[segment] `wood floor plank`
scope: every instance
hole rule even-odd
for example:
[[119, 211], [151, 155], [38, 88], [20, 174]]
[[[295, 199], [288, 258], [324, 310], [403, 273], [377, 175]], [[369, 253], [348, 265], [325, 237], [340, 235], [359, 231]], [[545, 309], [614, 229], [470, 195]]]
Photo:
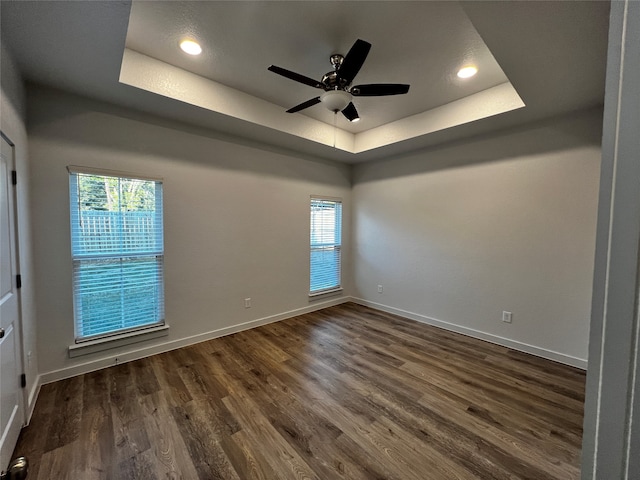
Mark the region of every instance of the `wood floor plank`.
[[245, 431], [238, 431], [228, 438], [222, 440], [221, 445], [239, 476], [244, 480], [280, 480], [284, 478], [281, 474], [274, 470], [261, 453], [262, 449], [254, 443]]
[[130, 363], [130, 372], [133, 378], [132, 382], [137, 390], [138, 395], [144, 396], [154, 393], [160, 390], [160, 386], [153, 370], [148, 368], [148, 362], [143, 359], [141, 360], [137, 360]]
[[367, 480], [371, 477], [369, 472], [353, 462], [341, 452], [334, 449], [333, 445], [342, 432], [329, 417], [320, 415], [316, 408], [310, 410], [306, 404], [307, 397], [294, 394], [294, 379], [290, 377], [283, 381], [276, 377], [277, 372], [267, 373], [270, 369], [264, 365], [264, 369], [257, 367], [252, 372], [255, 376], [247, 378], [248, 390], [252, 392], [252, 397], [259, 402], [269, 421], [274, 427], [293, 447], [302, 458], [323, 478], [342, 479], [346, 478]]
[[[23, 455], [29, 458], [34, 458], [41, 459], [45, 451], [45, 447], [48, 441], [48, 433], [52, 422], [55, 417], [54, 413], [56, 408], [55, 402], [57, 395], [56, 393], [62, 384], [62, 381], [42, 386], [37, 403], [38, 408], [33, 412], [29, 428], [22, 429], [15, 449], [16, 453], [15, 456]], [[41, 462], [37, 462], [29, 466], [30, 474], [32, 478], [37, 478]]]
[[161, 478], [182, 479], [188, 480], [198, 478], [198, 475], [181, 433], [172, 417], [169, 405], [161, 391], [146, 396], [140, 400], [148, 436], [152, 439], [150, 452], [156, 460], [155, 465], [157, 476]]
[[[501, 399], [497, 399], [480, 391], [475, 391], [473, 397], [467, 396], [470, 390], [468, 384], [450, 376], [433, 370], [426, 370], [421, 366], [411, 363], [403, 365], [402, 370], [426, 379], [424, 386], [426, 394], [430, 394], [429, 398], [445, 396], [450, 399], [461, 399], [462, 403], [467, 405], [467, 411], [471, 414], [484, 417], [485, 423], [489, 425], [499, 422], [512, 432], [521, 432], [532, 441], [548, 438], [558, 426], [551, 420], [527, 410], [523, 410], [520, 404], [511, 404]], [[569, 450], [573, 452], [579, 450], [581, 434], [562, 430], [565, 435], [561, 443]], [[555, 449], [557, 445], [552, 440], [548, 442], [548, 448]]]
[[153, 371], [161, 389], [168, 400], [173, 405], [182, 405], [192, 400], [190, 393], [179, 375], [177, 370], [178, 366], [169, 354], [174, 352], [169, 352], [164, 354], [154, 356], [149, 358], [148, 362]]
[[[411, 368], [411, 365], [405, 365], [405, 370], [398, 370], [398, 375], [408, 383], [422, 380], [423, 396], [419, 401], [428, 408], [435, 409], [443, 416], [458, 418], [458, 423], [463, 423], [467, 425], [471, 422], [475, 422], [472, 430], [482, 430], [486, 433], [497, 436], [500, 441], [504, 438], [510, 443], [525, 442], [531, 446], [532, 456], [543, 455], [553, 455], [567, 462], [574, 464], [578, 462], [575, 447], [567, 447], [564, 441], [556, 441], [552, 438], [548, 425], [541, 424], [536, 417], [526, 416], [497, 402], [484, 402], [484, 406], [479, 406], [477, 399], [470, 399], [460, 395], [464, 395], [465, 391], [457, 391], [446, 386], [442, 388], [436, 384], [432, 383], [433, 377], [427, 372]], [[429, 376], [428, 381], [424, 381], [426, 376]], [[410, 376], [405, 376], [405, 372]]]
[[98, 479], [108, 479], [114, 477], [112, 458], [114, 457], [114, 436], [109, 391], [109, 370], [105, 369], [87, 374], [86, 373], [84, 381], [83, 398], [82, 427], [80, 431], [79, 444], [85, 446], [79, 462], [80, 471], [86, 472], [87, 477]]
[[147, 480], [160, 480], [156, 472], [155, 461], [151, 452], [146, 451], [125, 459], [118, 463], [117, 473], [116, 478], [126, 479]]
[[[475, 458], [475, 445], [467, 441], [468, 433], [458, 429], [454, 432], [442, 430], [456, 428], [456, 424], [451, 424], [439, 418], [432, 418], [431, 412], [426, 411], [418, 412], [419, 420], [409, 415], [416, 407], [411, 399], [402, 397], [402, 393], [378, 389], [376, 385], [353, 376], [348, 371], [343, 379], [331, 378], [332, 373], [328, 366], [315, 365], [313, 374], [317, 375], [314, 379], [321, 387], [318, 391], [329, 391], [332, 398], [341, 398], [340, 404], [331, 404], [326, 415], [342, 415], [344, 419], [338, 424], [352, 428], [344, 431], [356, 438], [364, 438], [370, 443], [369, 448], [376, 451], [376, 457], [386, 459], [390, 452], [371, 426], [382, 416], [387, 416], [411, 431], [417, 442], [428, 437], [428, 446], [437, 448], [446, 456], [456, 457], [459, 462], [461, 471], [471, 466], [471, 471], [480, 478], [508, 478], [506, 471], [499, 475], [500, 468], [483, 456]], [[348, 400], [341, 396], [338, 392], [349, 390]], [[323, 407], [323, 402], [316, 402], [316, 409]], [[460, 476], [465, 474], [460, 472]]]
[[84, 376], [62, 380], [56, 393], [55, 404], [53, 418], [48, 430], [45, 452], [59, 448], [71, 443], [78, 439], [80, 432], [80, 426], [83, 403], [82, 401], [83, 393]]
[[311, 480], [321, 480], [316, 474], [287, 441], [276, 430], [262, 413], [260, 409], [245, 392], [238, 392], [223, 399], [228, 409], [238, 418], [244, 429], [252, 432], [253, 441], [259, 445], [269, 445], [269, 449], [262, 452], [268, 462], [276, 471], [283, 471], [286, 477], [293, 478], [303, 478]]
[[43, 386], [29, 427], [22, 430], [15, 454], [29, 455], [31, 479], [130, 480], [180, 479], [269, 480], [451, 480], [492, 479], [570, 480], [579, 478], [585, 374], [580, 370], [353, 303], [346, 303], [250, 330]]
[[[313, 393], [313, 397], [316, 411], [323, 411], [328, 418], [340, 417], [339, 425], [351, 427], [345, 433], [359, 440], [366, 439], [369, 443], [369, 449], [375, 451], [375, 458], [388, 461], [387, 457], [394, 454], [381, 439], [386, 433], [371, 426], [383, 416], [390, 414], [389, 405], [373, 397], [376, 393], [376, 389], [364, 384], [358, 379], [342, 380], [332, 377], [332, 373], [327, 365], [314, 365], [313, 376], [308, 378], [319, 386]], [[445, 476], [432, 478], [465, 478], [468, 474], [460, 470], [452, 471]], [[307, 367], [304, 363], [292, 360], [286, 364], [303, 372]], [[447, 449], [447, 454], [453, 453], [453, 449]], [[394, 456], [391, 460], [396, 461], [402, 461]], [[312, 375], [311, 371], [307, 369], [307, 374]], [[405, 423], [414, 422], [406, 419]], [[401, 470], [407, 476], [406, 470]], [[415, 469], [417, 473], [422, 469]], [[446, 460], [441, 462], [446, 465]], [[415, 437], [416, 442], [420, 439]], [[433, 453], [437, 458], [438, 454]]]
[[144, 463], [126, 462], [149, 449], [151, 445], [147, 430], [144, 426], [144, 413], [138, 401], [137, 390], [131, 374], [131, 366], [128, 362], [108, 369], [109, 376], [109, 396], [115, 448], [113, 461], [118, 465], [117, 469], [138, 468], [144, 468]]
[[92, 480], [101, 478], [99, 472], [84, 471], [80, 461], [82, 453], [81, 446], [78, 439], [53, 450], [48, 451], [42, 455], [37, 473], [37, 477], [33, 477], [34, 473], [29, 466], [28, 479], [35, 478], [38, 480], [48, 480], [60, 478], [66, 479], [79, 478], [85, 478]]
[[220, 444], [221, 438], [219, 425], [212, 421], [208, 414], [208, 404], [193, 400], [186, 405], [172, 408], [172, 415], [179, 429], [198, 474], [198, 478], [217, 480], [234, 480], [239, 478]]
[[[375, 421], [375, 417], [369, 413], [365, 400], [358, 402], [350, 395], [351, 389], [345, 390], [336, 395], [336, 390], [329, 386], [329, 379], [319, 377], [313, 378], [308, 378], [317, 388], [311, 388], [311, 384], [306, 382], [304, 386], [294, 384], [290, 388], [291, 394], [300, 398], [308, 398], [313, 402], [315, 414], [331, 421], [336, 425], [342, 426], [343, 433], [336, 438], [336, 444], [348, 445], [350, 449], [346, 450], [341, 448], [337, 451], [348, 459], [345, 463], [357, 465], [358, 469], [370, 474], [369, 478], [404, 478], [393, 473], [390, 469], [390, 463], [386, 461], [387, 452], [377, 439], [369, 434], [368, 427]], [[287, 368], [292, 368], [292, 372], [300, 371], [301, 362], [297, 360], [292, 360], [287, 363]], [[291, 384], [284, 370], [277, 373], [279, 378], [283, 381]], [[412, 473], [403, 472], [404, 475], [412, 476]], [[355, 443], [362, 447], [354, 448]], [[334, 458], [338, 455], [334, 452]]]

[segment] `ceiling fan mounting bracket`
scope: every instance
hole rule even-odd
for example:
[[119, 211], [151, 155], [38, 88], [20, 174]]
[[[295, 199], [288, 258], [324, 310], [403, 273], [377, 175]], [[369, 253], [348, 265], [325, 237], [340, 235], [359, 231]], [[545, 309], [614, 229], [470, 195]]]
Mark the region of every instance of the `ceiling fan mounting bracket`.
[[334, 54], [330, 56], [330, 61], [332, 65], [336, 71], [340, 68], [344, 59], [343, 55], [339, 54]]

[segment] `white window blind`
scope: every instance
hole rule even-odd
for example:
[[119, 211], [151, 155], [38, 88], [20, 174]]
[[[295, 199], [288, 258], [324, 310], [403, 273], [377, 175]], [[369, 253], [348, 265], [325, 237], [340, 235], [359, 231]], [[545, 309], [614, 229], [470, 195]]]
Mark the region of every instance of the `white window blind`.
[[310, 294], [317, 294], [339, 289], [341, 285], [341, 253], [342, 221], [342, 201], [319, 198], [311, 198], [310, 245]]
[[163, 237], [162, 187], [161, 181], [106, 174], [84, 173], [70, 170], [70, 192], [71, 236], [73, 267], [73, 284], [76, 342], [82, 341], [164, 324]]

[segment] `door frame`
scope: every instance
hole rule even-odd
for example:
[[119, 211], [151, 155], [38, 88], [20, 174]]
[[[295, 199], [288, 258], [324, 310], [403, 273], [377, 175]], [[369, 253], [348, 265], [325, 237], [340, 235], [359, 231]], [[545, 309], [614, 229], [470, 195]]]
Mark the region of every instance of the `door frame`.
[[[0, 129], [0, 138], [4, 141], [11, 147], [12, 153], [10, 161], [10, 170], [6, 174], [10, 177], [7, 180], [7, 185], [12, 187], [13, 207], [10, 213], [13, 217], [13, 235], [16, 275], [20, 275], [20, 261], [18, 209], [17, 184], [13, 184], [12, 177], [12, 172], [16, 171], [16, 144]], [[24, 343], [22, 309], [22, 301], [21, 288], [16, 288], [17, 304], [17, 323], [14, 328], [17, 336], [17, 360], [16, 369], [20, 374], [24, 374], [25, 370], [24, 365], [24, 352], [25, 348]], [[21, 414], [21, 418], [17, 419], [21, 422], [22, 429], [26, 424], [27, 415], [26, 410], [28, 403], [27, 394], [28, 390], [25, 385], [18, 396], [20, 404]], [[0, 471], [6, 467], [0, 466]]]
[[602, 157], [591, 320], [582, 455], [582, 480], [640, 478], [640, 332], [640, 191], [637, 186], [640, 175], [640, 141], [638, 135], [640, 124], [640, 65], [636, 60], [640, 55], [640, 2], [633, 0], [611, 1], [611, 8], [603, 125]]

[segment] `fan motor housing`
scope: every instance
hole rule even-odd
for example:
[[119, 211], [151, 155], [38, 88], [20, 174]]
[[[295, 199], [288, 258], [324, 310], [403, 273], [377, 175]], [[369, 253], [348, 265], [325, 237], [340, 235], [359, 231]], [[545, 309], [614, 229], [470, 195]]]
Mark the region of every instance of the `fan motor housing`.
[[322, 78], [321, 82], [325, 87], [326, 90], [335, 90], [340, 89], [344, 90], [347, 86], [346, 80], [339, 78], [338, 71], [342, 64], [344, 59], [343, 55], [339, 54], [334, 54], [330, 56], [330, 62], [334, 69], [334, 70], [325, 74]]
[[346, 80], [340, 78], [337, 71], [332, 71], [325, 74], [322, 78], [321, 83], [325, 86], [327, 90], [344, 89], [348, 86]]

